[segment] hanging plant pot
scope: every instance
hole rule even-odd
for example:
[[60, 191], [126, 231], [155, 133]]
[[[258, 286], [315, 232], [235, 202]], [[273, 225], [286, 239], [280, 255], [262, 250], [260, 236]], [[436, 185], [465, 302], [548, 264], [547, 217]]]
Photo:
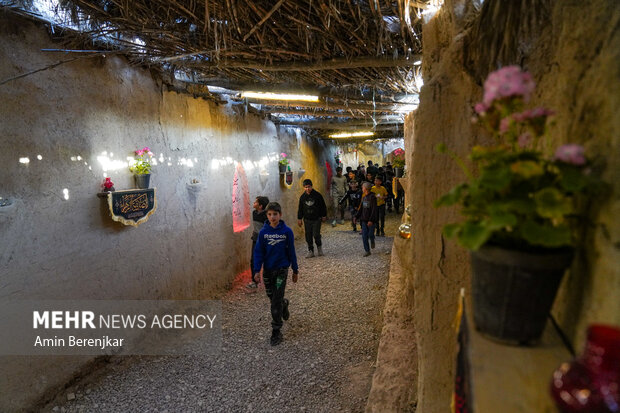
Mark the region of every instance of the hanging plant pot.
[[136, 187], [138, 189], [147, 189], [149, 188], [150, 180], [150, 174], [142, 174], [140, 175], [134, 175], [135, 179]]
[[403, 177], [404, 168], [399, 167], [395, 167], [394, 169], [395, 177], [399, 178], [402, 177]]
[[279, 173], [280, 175], [284, 175], [285, 174], [287, 169], [287, 166], [288, 165], [279, 163], [278, 165], [279, 169]]
[[515, 344], [526, 344], [537, 341], [542, 334], [549, 313], [565, 270], [570, 266], [573, 256], [573, 250], [556, 251], [543, 253], [529, 253], [492, 246], [483, 246], [477, 251], [471, 252], [472, 278], [473, 315], [476, 329], [489, 337]]

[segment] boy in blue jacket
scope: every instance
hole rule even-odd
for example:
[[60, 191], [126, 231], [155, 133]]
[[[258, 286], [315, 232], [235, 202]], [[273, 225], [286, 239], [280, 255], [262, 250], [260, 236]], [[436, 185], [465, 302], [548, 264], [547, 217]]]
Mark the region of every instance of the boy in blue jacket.
[[283, 320], [289, 320], [289, 300], [284, 298], [289, 265], [293, 270], [292, 282], [298, 282], [298, 268], [295, 250], [293, 232], [281, 218], [282, 211], [280, 205], [276, 202], [270, 202], [266, 208], [268, 220], [258, 234], [258, 239], [254, 251], [254, 273], [258, 274], [263, 266], [263, 279], [267, 295], [271, 303], [272, 326], [273, 330], [270, 342], [272, 346], [280, 344], [283, 338], [281, 331]]

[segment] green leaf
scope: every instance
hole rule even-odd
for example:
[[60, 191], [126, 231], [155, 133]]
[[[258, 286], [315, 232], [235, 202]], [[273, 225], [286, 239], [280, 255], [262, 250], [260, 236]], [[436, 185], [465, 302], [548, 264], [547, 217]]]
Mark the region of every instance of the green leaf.
[[478, 250], [490, 238], [492, 231], [482, 223], [469, 221], [464, 223], [461, 230], [458, 235], [458, 241], [465, 247], [471, 250]]
[[529, 244], [552, 248], [571, 245], [572, 241], [570, 229], [565, 223], [557, 226], [553, 226], [550, 224], [540, 224], [532, 220], [526, 220], [520, 229], [522, 236]]
[[481, 171], [481, 173], [479, 181], [481, 186], [493, 189], [500, 190], [505, 188], [510, 183], [512, 174], [508, 166], [503, 164], [498, 164], [486, 167]]
[[539, 191], [534, 194], [534, 200], [536, 204], [536, 210], [540, 216], [552, 219], [562, 219], [565, 215], [570, 214], [573, 210], [572, 199], [564, 196], [557, 188], [549, 187]]
[[543, 175], [544, 170], [540, 162], [533, 161], [529, 160], [523, 161], [518, 161], [511, 164], [510, 168], [512, 172], [526, 179], [528, 179], [537, 176]]
[[522, 199], [513, 199], [506, 201], [501, 204], [504, 210], [516, 213], [523, 215], [530, 215], [536, 211], [536, 205], [533, 199], [529, 198], [525, 199], [521, 198]]
[[576, 167], [572, 165], [567, 165], [563, 164], [558, 166], [560, 173], [560, 186], [566, 191], [575, 193], [580, 191], [585, 188], [588, 182], [588, 177], [583, 174], [580, 168]]
[[436, 146], [436, 148], [437, 152], [442, 153], [446, 153], [447, 151], [447, 146], [443, 143], [441, 143]]
[[517, 223], [517, 218], [514, 214], [507, 212], [499, 210], [495, 207], [487, 221], [486, 226], [492, 231], [503, 229], [507, 227], [514, 227]]
[[458, 234], [461, 230], [462, 224], [458, 223], [454, 223], [452, 224], [448, 224], [443, 227], [443, 233], [446, 238], [452, 238], [458, 235]]
[[459, 202], [462, 197], [462, 193], [463, 189], [467, 187], [467, 184], [461, 184], [451, 189], [448, 193], [444, 195], [434, 202], [434, 207], [446, 206], [450, 206], [455, 204]]

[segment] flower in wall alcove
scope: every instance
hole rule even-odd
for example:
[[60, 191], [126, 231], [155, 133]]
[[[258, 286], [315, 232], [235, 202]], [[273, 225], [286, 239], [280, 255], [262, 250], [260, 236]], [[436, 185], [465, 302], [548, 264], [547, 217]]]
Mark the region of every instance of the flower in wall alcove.
[[143, 148], [135, 151], [136, 158], [134, 164], [129, 168], [133, 173], [137, 175], [143, 175], [150, 174], [152, 166], [150, 162], [153, 156], [153, 154], [148, 146]]
[[280, 157], [279, 164], [284, 166], [288, 166], [289, 165], [289, 161], [286, 153], [282, 152], [280, 155]]

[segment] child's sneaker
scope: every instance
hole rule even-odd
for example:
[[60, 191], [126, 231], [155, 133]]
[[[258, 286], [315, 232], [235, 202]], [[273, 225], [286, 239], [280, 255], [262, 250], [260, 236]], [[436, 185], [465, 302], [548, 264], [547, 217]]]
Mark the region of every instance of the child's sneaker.
[[363, 256], [363, 257], [367, 257], [371, 255], [371, 253], [372, 252], [368, 251], [364, 253]]
[[271, 346], [275, 346], [281, 343], [283, 339], [283, 336], [280, 330], [279, 329], [275, 330], [275, 328], [272, 332], [271, 338], [270, 341]]
[[246, 286], [246, 288], [252, 289], [256, 289], [258, 288], [258, 284], [255, 282], [253, 281], [249, 283]]
[[331, 224], [333, 228], [334, 226], [335, 228], [337, 221], [335, 219], [334, 219]]
[[282, 317], [285, 321], [289, 319], [290, 315], [289, 308], [289, 300], [285, 298], [283, 301], [283, 310]]
[[315, 257], [314, 252], [315, 251], [309, 251], [307, 255], [306, 254], [306, 258], [311, 258]]

